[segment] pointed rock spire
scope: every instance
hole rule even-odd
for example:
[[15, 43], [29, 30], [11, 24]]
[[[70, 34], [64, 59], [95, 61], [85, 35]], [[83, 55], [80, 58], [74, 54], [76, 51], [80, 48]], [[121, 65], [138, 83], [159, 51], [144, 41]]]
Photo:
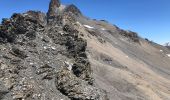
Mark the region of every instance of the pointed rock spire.
[[60, 1], [58, 0], [51, 0], [49, 5], [49, 9], [47, 13], [47, 16], [48, 18], [53, 17], [57, 15], [57, 11], [60, 6]]

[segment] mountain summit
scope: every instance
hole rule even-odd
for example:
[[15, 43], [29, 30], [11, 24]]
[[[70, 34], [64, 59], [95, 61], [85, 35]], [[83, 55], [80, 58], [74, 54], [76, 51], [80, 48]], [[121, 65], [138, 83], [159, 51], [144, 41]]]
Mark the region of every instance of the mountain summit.
[[168, 42], [163, 45], [165, 46], [170, 46], [170, 42]]
[[3, 19], [2, 23], [0, 26], [0, 100], [169, 100], [170, 91], [170, 49], [140, 37], [137, 33], [121, 29], [114, 25], [110, 24], [104, 20], [98, 20], [90, 19], [83, 15], [79, 9], [74, 5], [62, 5], [59, 0], [51, 0], [47, 14], [39, 11], [30, 11], [23, 13], [15, 13], [9, 18]]
[[164, 46], [170, 49], [170, 42], [168, 42], [164, 44]]
[[49, 17], [57, 16], [58, 10], [58, 9], [60, 6], [60, 1], [58, 0], [51, 0], [50, 4], [49, 5], [49, 9], [47, 15]]

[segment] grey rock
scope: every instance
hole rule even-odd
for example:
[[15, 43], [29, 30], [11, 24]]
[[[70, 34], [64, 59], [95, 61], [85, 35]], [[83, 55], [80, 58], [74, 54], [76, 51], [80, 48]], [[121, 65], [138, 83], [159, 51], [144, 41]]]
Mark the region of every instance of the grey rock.
[[8, 89], [4, 86], [2, 82], [0, 80], [0, 100], [3, 99], [4, 96], [8, 93], [9, 93]]
[[91, 85], [90, 85], [85, 81], [78, 78], [68, 70], [65, 68], [61, 69], [63, 70], [58, 71], [56, 75], [56, 79], [55, 84], [56, 82], [56, 87], [64, 94], [66, 95], [73, 100], [108, 100], [106, 93], [106, 92]]
[[[35, 11], [29, 11], [25, 13], [21, 14], [16, 13], [12, 15], [10, 19], [4, 19], [1, 26], [0, 31], [0, 46], [2, 47], [1, 51], [3, 64], [1, 64], [0, 77], [2, 79], [3, 83], [7, 88], [9, 93], [13, 99], [21, 99], [32, 100], [30, 99], [38, 100], [42, 99], [47, 100], [56, 99], [65, 99], [63, 100], [75, 99], [86, 100], [84, 99], [93, 100], [106, 100], [107, 94], [102, 90], [94, 86], [94, 80], [92, 76], [92, 71], [91, 66], [86, 54], [87, 41], [79, 36], [79, 32], [74, 25], [76, 22], [76, 18], [75, 14], [80, 14], [80, 11], [73, 5], [69, 6], [64, 10], [62, 14], [55, 11], [59, 9], [60, 5], [59, 1], [55, 0], [51, 0], [49, 10], [46, 16], [43, 12]], [[69, 70], [73, 73], [67, 73], [71, 76], [65, 76], [66, 78], [70, 77], [69, 81], [73, 79], [71, 83], [64, 83], [67, 87], [59, 86], [63, 81], [61, 77], [65, 69], [60, 73], [56, 74], [62, 67], [66, 61], [72, 61], [72, 68]], [[68, 92], [73, 90], [78, 88], [77, 92], [81, 92], [81, 94], [76, 94], [76, 92], [71, 96]], [[69, 84], [73, 86], [74, 83], [79, 85], [75, 88], [68, 88]], [[6, 100], [6, 91], [2, 91], [1, 94], [5, 95]], [[63, 87], [67, 94], [61, 91]], [[50, 23], [48, 23], [49, 19], [54, 20]]]
[[64, 12], [68, 12], [66, 13], [70, 12], [77, 16], [81, 16], [82, 14], [80, 10], [74, 5], [73, 4], [68, 6], [67, 6], [64, 11]]
[[59, 14], [59, 9], [58, 9], [60, 6], [60, 1], [58, 0], [51, 0], [49, 5], [49, 9], [47, 13], [48, 24], [49, 23], [53, 21], [54, 21], [55, 17], [59, 15], [58, 12]]

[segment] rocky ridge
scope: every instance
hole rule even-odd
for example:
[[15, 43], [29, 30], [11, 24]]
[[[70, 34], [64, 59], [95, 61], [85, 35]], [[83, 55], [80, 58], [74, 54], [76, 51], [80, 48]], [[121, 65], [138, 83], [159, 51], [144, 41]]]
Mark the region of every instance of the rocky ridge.
[[170, 43], [168, 42], [164, 44], [164, 46], [170, 49]]
[[13, 14], [10, 19], [3, 19], [2, 23], [0, 27], [0, 41], [1, 45], [0, 52], [1, 56], [0, 63], [1, 67], [0, 72], [0, 81], [5, 87], [5, 89], [0, 92], [2, 94], [1, 99], [4, 100], [28, 100], [32, 99], [37, 100], [42, 99], [49, 100], [53, 99], [57, 100], [60, 98], [65, 100], [69, 99], [76, 100], [107, 100], [107, 95], [105, 91], [96, 87], [93, 83], [93, 80], [91, 66], [87, 58], [86, 51], [87, 42], [79, 35], [79, 31], [74, 28], [76, 24], [76, 17], [82, 14], [74, 5], [70, 5], [65, 8], [62, 8], [60, 2], [57, 0], [51, 0], [47, 14], [47, 15], [41, 12], [31, 11], [21, 14]]
[[146, 39], [141, 38], [137, 33], [121, 29], [104, 20], [100, 20], [90, 19], [84, 16], [78, 8], [74, 5], [62, 5], [59, 0], [51, 0], [48, 12], [44, 13], [39, 11], [30, 11], [21, 14], [17, 13], [13, 14], [11, 18], [3, 19], [2, 24], [0, 24], [0, 100], [169, 100], [170, 91], [169, 80], [170, 66], [170, 50], [163, 46], [157, 44]]

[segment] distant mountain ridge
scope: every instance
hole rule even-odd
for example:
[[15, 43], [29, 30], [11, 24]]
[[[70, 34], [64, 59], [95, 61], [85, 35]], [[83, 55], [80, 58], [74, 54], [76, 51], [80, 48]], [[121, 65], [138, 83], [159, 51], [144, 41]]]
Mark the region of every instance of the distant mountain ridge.
[[165, 46], [170, 46], [170, 42], [168, 42], [163, 45]]
[[170, 49], [170, 42], [168, 42], [164, 44], [164, 46]]

